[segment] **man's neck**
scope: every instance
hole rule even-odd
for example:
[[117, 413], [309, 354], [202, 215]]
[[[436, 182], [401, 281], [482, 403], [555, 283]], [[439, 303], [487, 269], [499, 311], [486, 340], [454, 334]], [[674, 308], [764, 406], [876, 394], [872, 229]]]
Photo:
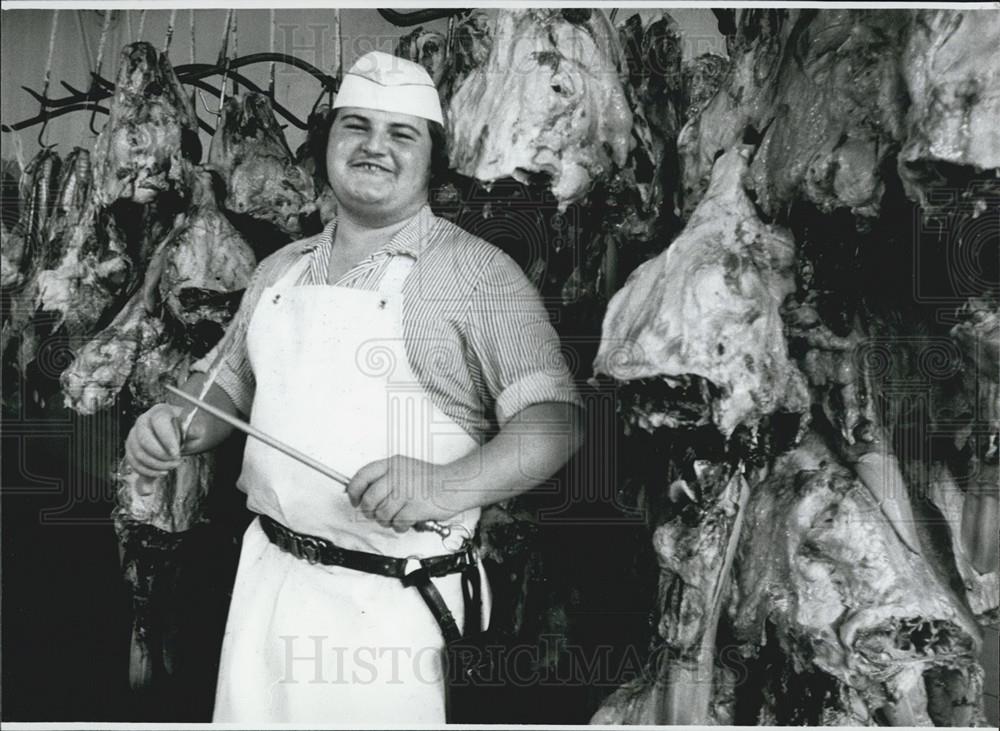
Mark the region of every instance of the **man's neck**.
[[400, 231], [408, 225], [419, 212], [419, 210], [399, 221], [383, 226], [373, 226], [367, 222], [356, 218], [345, 211], [338, 212], [335, 239], [335, 246], [358, 253], [371, 254], [386, 245]]

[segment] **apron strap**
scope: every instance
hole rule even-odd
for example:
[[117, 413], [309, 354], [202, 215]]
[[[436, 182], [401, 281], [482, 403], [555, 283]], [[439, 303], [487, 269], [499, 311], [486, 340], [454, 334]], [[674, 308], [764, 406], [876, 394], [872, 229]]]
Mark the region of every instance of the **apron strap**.
[[390, 295], [399, 293], [402, 291], [405, 280], [416, 261], [411, 256], [402, 255], [391, 255], [383, 276], [378, 288], [380, 294]]
[[431, 580], [430, 574], [425, 567], [410, 573], [402, 579], [403, 586], [414, 586], [421, 595], [440, 628], [446, 644], [456, 642], [462, 639], [462, 635], [457, 626], [454, 616], [440, 593]]
[[290, 266], [288, 270], [271, 285], [273, 288], [277, 288], [283, 291], [295, 286], [310, 265], [312, 253], [308, 252], [300, 257], [297, 261]]

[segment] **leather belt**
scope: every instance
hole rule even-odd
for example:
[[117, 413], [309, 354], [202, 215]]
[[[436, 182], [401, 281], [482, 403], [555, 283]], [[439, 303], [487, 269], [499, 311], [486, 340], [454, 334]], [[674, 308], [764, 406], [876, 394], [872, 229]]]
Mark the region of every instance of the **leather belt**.
[[[271, 542], [280, 549], [310, 563], [335, 566], [398, 579], [404, 587], [416, 587], [441, 628], [445, 641], [450, 643], [461, 639], [462, 635], [447, 605], [430, 578], [463, 573], [463, 595], [465, 599], [466, 633], [478, 632], [481, 597], [479, 587], [478, 557], [472, 544], [456, 553], [417, 559], [401, 558], [342, 548], [323, 538], [299, 533], [264, 515], [259, 515], [261, 527]], [[407, 572], [415, 560], [421, 568]]]

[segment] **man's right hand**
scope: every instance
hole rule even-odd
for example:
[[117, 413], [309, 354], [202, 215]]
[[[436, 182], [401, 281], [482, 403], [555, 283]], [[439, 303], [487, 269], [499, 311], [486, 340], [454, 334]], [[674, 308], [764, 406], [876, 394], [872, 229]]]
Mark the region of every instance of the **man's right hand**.
[[157, 478], [178, 467], [183, 453], [191, 453], [191, 448], [202, 437], [197, 419], [181, 443], [181, 426], [184, 416], [190, 409], [163, 403], [154, 406], [138, 417], [126, 440], [125, 447], [125, 455], [128, 462], [138, 474], [151, 478]]

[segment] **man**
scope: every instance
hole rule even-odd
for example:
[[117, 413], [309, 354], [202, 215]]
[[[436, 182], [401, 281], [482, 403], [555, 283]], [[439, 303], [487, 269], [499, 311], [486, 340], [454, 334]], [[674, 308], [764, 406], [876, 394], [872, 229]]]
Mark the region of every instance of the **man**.
[[[321, 235], [289, 245], [261, 263], [229, 331], [208, 361], [221, 358], [222, 366], [206, 400], [232, 414], [249, 414], [253, 425], [352, 478], [347, 489], [256, 440], [248, 439], [239, 486], [248, 494], [248, 507], [259, 514], [244, 537], [220, 667], [214, 720], [251, 722], [438, 723], [445, 721], [442, 647], [479, 618], [467, 600], [483, 592], [481, 572], [466, 548], [446, 547], [435, 532], [415, 530], [428, 520], [447, 524], [456, 535], [473, 535], [482, 507], [522, 493], [559, 470], [579, 445], [582, 410], [541, 301], [515, 263], [498, 249], [431, 214], [427, 201], [434, 142], [443, 140], [441, 107], [434, 84], [421, 66], [377, 51], [363, 56], [345, 77], [336, 99], [326, 163], [339, 214]], [[127, 459], [139, 473], [152, 477], [177, 466], [180, 456], [213, 448], [231, 432], [225, 424], [199, 413], [182, 441], [178, 426], [187, 409], [162, 403], [140, 417], [126, 442]], [[205, 376], [193, 376], [184, 389], [200, 393]]]

